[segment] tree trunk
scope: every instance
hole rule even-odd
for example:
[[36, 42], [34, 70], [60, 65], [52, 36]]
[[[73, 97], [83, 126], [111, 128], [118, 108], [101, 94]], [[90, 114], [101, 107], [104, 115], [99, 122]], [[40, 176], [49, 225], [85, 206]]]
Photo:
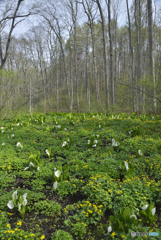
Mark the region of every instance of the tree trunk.
[[96, 98], [97, 104], [97, 108], [98, 110], [99, 98], [99, 87], [97, 75], [97, 70], [96, 55], [95, 40], [94, 26], [93, 23], [89, 25], [91, 25], [91, 33], [92, 41], [93, 57], [93, 68], [95, 84]]
[[114, 95], [114, 81], [113, 66], [113, 46], [112, 42], [111, 29], [111, 11], [110, 7], [111, 3], [111, 0], [108, 0], [108, 4], [107, 4], [107, 0], [106, 0], [106, 4], [108, 5], [108, 23], [109, 35], [110, 51], [110, 74], [111, 90], [111, 94], [112, 106], [113, 106], [115, 102]]
[[106, 112], [108, 109], [108, 82], [107, 71], [107, 67], [106, 52], [106, 41], [105, 34], [106, 36], [105, 29], [105, 22], [103, 13], [99, 0], [96, 1], [98, 6], [101, 18], [102, 31], [103, 39], [103, 45], [104, 61], [104, 67], [105, 81], [106, 97]]
[[135, 18], [135, 22], [137, 34], [137, 69], [136, 76], [138, 84], [138, 87], [139, 91], [137, 93], [138, 97], [137, 98], [139, 107], [138, 105], [137, 107], [139, 110], [140, 112], [140, 99], [141, 95], [140, 90], [140, 86], [139, 82], [140, 84], [141, 74], [141, 17], [140, 4], [140, 0], [135, 0], [135, 14], [134, 12]]
[[[89, 2], [90, 1], [86, 0], [85, 1], [84, 3], [84, 0], [81, 1], [83, 2], [81, 2], [83, 6], [85, 12], [88, 18], [88, 20], [91, 32], [92, 49], [93, 57], [93, 70], [95, 85], [96, 98], [97, 106], [97, 110], [99, 110], [99, 86], [97, 74], [97, 70], [96, 55], [95, 39], [94, 22], [94, 16], [92, 14], [93, 10], [92, 12], [92, 8], [89, 4]], [[86, 1], [87, 8], [86, 9], [85, 3]]]
[[58, 48], [57, 43], [58, 45], [57, 40], [56, 38], [56, 97], [57, 107], [56, 108], [58, 113], [59, 109], [59, 85], [58, 70]]
[[[12, 19], [12, 24], [11, 22], [9, 33], [8, 35], [6, 44], [4, 53], [4, 57], [3, 58], [1, 46], [0, 44], [0, 59], [1, 61], [0, 68], [1, 70], [4, 66], [6, 62], [8, 56], [8, 52], [11, 40], [12, 33], [16, 25], [20, 22], [22, 21], [18, 21], [16, 24], [15, 21], [17, 17], [17, 13], [21, 4], [21, 2], [25, 1], [23, 0], [18, 0], [15, 10], [13, 14], [13, 17], [9, 19]], [[19, 15], [20, 18], [25, 17], [30, 15], [30, 13], [26, 15]], [[2, 20], [1, 23], [3, 20], [2, 18]], [[0, 43], [1, 45], [1, 41]]]
[[89, 101], [89, 85], [88, 70], [88, 60], [89, 62], [88, 58], [88, 54], [89, 54], [88, 50], [89, 46], [88, 42], [89, 40], [88, 41], [89, 35], [89, 31], [87, 28], [86, 33], [86, 37], [87, 35], [86, 40], [86, 69], [85, 76], [86, 82], [85, 80], [86, 84], [86, 102], [88, 105]]
[[150, 93], [153, 97], [151, 97], [151, 112], [154, 112], [154, 89], [153, 74], [153, 42], [152, 25], [153, 24], [152, 17], [152, 0], [147, 0], [148, 14], [148, 34], [149, 40], [148, 38], [149, 44], [149, 73], [151, 84], [151, 89]]
[[78, 84], [77, 69], [77, 53], [76, 40], [77, 42], [76, 35], [76, 21], [75, 19], [74, 26], [74, 52], [75, 66], [75, 75], [76, 89], [76, 94], [77, 108], [78, 113], [79, 111], [79, 103], [78, 88]]
[[130, 17], [129, 13], [128, 0], [126, 0], [127, 9], [128, 19], [129, 27], [128, 25], [129, 39], [129, 47], [131, 55], [131, 69], [132, 79], [131, 84], [132, 100], [132, 111], [135, 112], [135, 106], [134, 91], [134, 86], [135, 88], [134, 84], [134, 80], [133, 67], [133, 51], [131, 37], [131, 24]]
[[70, 45], [70, 84], [71, 98], [71, 107], [70, 111], [72, 112], [73, 106], [73, 82], [72, 71], [73, 73], [72, 68], [72, 55], [71, 42]]

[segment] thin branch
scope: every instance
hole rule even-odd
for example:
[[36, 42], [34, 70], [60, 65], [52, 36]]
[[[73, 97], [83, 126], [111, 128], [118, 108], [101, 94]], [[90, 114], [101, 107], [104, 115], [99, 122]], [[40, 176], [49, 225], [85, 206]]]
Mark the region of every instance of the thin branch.
[[[145, 91], [142, 90], [136, 87], [133, 87], [134, 89], [147, 95], [152, 98], [153, 98], [157, 99], [161, 104], [161, 100], [157, 97], [155, 97], [155, 96], [145, 92]], [[123, 85], [130, 88], [132, 87], [127, 84], [122, 83], [118, 81], [115, 82], [121, 85]]]
[[[3, 21], [10, 20], [12, 19], [13, 21], [14, 16], [8, 16], [0, 20], [0, 25]], [[21, 18], [30, 16], [32, 14], [30, 11], [28, 14], [22, 15], [16, 15], [15, 19], [16, 18]]]
[[[18, 0], [18, 2], [12, 18], [12, 22], [8, 36], [7, 42], [6, 45], [5, 54], [3, 59], [2, 57], [1, 66], [0, 64], [0, 69], [2, 69], [6, 61], [8, 54], [8, 50], [10, 45], [11, 39], [11, 37], [13, 30], [15, 27], [20, 21], [19, 22], [15, 24], [16, 15], [19, 9], [21, 2], [25, 1], [23, 0]], [[19, 14], [18, 16], [20, 16]]]

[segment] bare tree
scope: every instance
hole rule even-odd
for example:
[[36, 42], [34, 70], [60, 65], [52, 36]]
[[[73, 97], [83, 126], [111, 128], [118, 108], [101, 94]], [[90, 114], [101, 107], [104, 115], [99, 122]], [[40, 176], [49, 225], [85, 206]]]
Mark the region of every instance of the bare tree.
[[[154, 94], [153, 77], [153, 32], [152, 28], [153, 24], [152, 17], [152, 0], [147, 0], [148, 16], [148, 28], [149, 44], [149, 71], [150, 79], [152, 84], [151, 89], [151, 95], [155, 96], [154, 95]], [[154, 109], [154, 98], [151, 98], [151, 110], [153, 113]]]
[[88, 61], [89, 63], [89, 29], [87, 25], [86, 34], [86, 51], [85, 49], [86, 57], [86, 68], [85, 72], [86, 86], [86, 102], [88, 105], [89, 113], [90, 111], [90, 89], [89, 78], [88, 73], [89, 65]]
[[79, 103], [78, 86], [78, 80], [77, 65], [77, 61], [78, 63], [77, 58], [77, 26], [78, 10], [78, 4], [77, 0], [69, 0], [67, 1], [65, 0], [64, 6], [65, 4], [66, 9], [68, 9], [70, 16], [72, 20], [72, 24], [71, 29], [73, 33], [74, 47], [74, 73], [75, 77], [74, 75], [76, 86], [76, 95], [77, 109], [79, 112]]
[[[141, 49], [141, 0], [136, 1], [136, 0], [135, 1], [135, 12], [134, 10], [135, 23], [137, 35], [137, 60], [136, 58], [137, 65], [137, 69], [136, 76], [138, 83], [140, 82], [141, 78], [141, 56], [142, 58]], [[137, 106], [139, 107], [139, 111], [140, 111], [141, 103], [141, 95], [140, 91], [136, 93], [138, 97], [135, 98], [139, 101], [138, 102]]]
[[[25, 0], [18, 0], [16, 5], [13, 4], [13, 2], [5, 9], [5, 13], [4, 11], [3, 14], [0, 20], [0, 58], [1, 62], [0, 65], [0, 69], [2, 69], [5, 64], [8, 54], [8, 50], [10, 45], [11, 39], [12, 34], [14, 29], [20, 22], [24, 20], [24, 18], [29, 16], [32, 13], [30, 12], [26, 13], [28, 14], [22, 14], [22, 15], [18, 13], [21, 3]], [[8, 34], [6, 43], [4, 48], [4, 55], [3, 52], [2, 47], [1, 30], [6, 23], [6, 22], [10, 21], [11, 19], [11, 22], [10, 29]], [[20, 18], [22, 20], [15, 21]], [[12, 8], [14, 7], [14, 9], [12, 12]]]
[[102, 31], [103, 39], [102, 37], [103, 41], [103, 45], [104, 61], [104, 67], [105, 81], [106, 97], [106, 110], [108, 110], [108, 104], [109, 106], [108, 99], [108, 83], [107, 68], [107, 63], [106, 54], [107, 56], [106, 49], [106, 36], [105, 25], [105, 21], [103, 11], [99, 0], [92, 0], [95, 1], [97, 3], [99, 10], [101, 18]]
[[128, 17], [128, 25], [129, 41], [129, 46], [131, 57], [131, 73], [132, 79], [131, 84], [132, 100], [132, 111], [135, 112], [135, 108], [134, 95], [134, 82], [133, 67], [133, 51], [132, 44], [131, 29], [131, 23], [129, 11], [128, 0], [126, 0], [127, 11]]
[[[92, 0], [88, 1], [90, 0], [82, 0], [81, 2], [83, 6], [84, 10], [84, 11], [86, 14], [88, 18], [88, 23], [86, 24], [89, 24], [91, 32], [92, 47], [93, 59], [94, 76], [95, 84], [96, 98], [97, 104], [97, 108], [98, 110], [99, 98], [99, 85], [97, 75], [97, 70], [96, 53], [95, 36], [94, 24], [94, 20], [96, 16], [97, 12], [97, 11], [93, 9], [93, 4]], [[93, 13], [94, 11], [94, 15]]]
[[115, 102], [114, 93], [114, 80], [113, 65], [113, 46], [112, 42], [111, 27], [111, 2], [112, 1], [108, 0], [108, 4], [107, 1], [107, 0], [106, 1], [106, 2], [108, 9], [108, 31], [109, 35], [110, 49], [110, 74], [111, 90], [111, 94], [112, 106], [113, 106]]
[[55, 34], [59, 42], [61, 50], [63, 62], [64, 72], [66, 81], [66, 85], [67, 89], [68, 97], [69, 110], [71, 111], [71, 96], [69, 87], [69, 83], [67, 73], [66, 63], [65, 54], [63, 46], [63, 38], [61, 32], [61, 28], [59, 20], [57, 16], [56, 15], [56, 9], [54, 3], [50, 3], [52, 2], [50, 0], [49, 3], [45, 9], [41, 10], [41, 11], [40, 15], [44, 18], [49, 25], [52, 30]]
[[74, 29], [74, 52], [75, 68], [75, 75], [76, 89], [77, 109], [79, 112], [79, 103], [78, 88], [78, 81], [77, 66], [77, 26], [76, 28], [77, 24], [77, 20], [78, 8], [78, 4], [77, 0], [74, 0], [74, 3], [73, 0], [70, 0], [71, 12]]

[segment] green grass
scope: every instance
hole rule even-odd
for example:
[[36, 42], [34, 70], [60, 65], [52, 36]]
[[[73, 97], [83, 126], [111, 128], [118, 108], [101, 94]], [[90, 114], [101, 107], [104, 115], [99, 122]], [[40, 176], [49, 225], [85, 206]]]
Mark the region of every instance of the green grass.
[[[48, 113], [47, 115], [39, 114], [34, 114], [32, 119], [28, 114], [11, 121], [0, 121], [0, 239], [47, 239], [58, 240], [71, 239], [105, 240], [116, 239], [133, 239], [130, 232], [157, 232], [161, 235], [160, 227], [161, 189], [161, 116], [149, 116], [133, 114], [129, 115], [123, 113], [118, 115], [87, 114]], [[12, 198], [12, 193], [17, 190], [27, 194], [27, 209], [24, 215], [20, 214], [17, 208], [9, 209], [7, 204]], [[160, 236], [137, 236], [137, 239], [160, 239]], [[52, 177], [59, 168], [61, 172], [60, 177]], [[112, 138], [119, 142], [119, 146], [112, 146]], [[32, 160], [36, 166], [25, 170]], [[57, 179], [58, 185], [56, 189], [52, 186]], [[149, 205], [146, 211], [141, 210], [144, 205]], [[153, 216], [151, 209], [156, 207], [156, 211]], [[47, 148], [51, 152], [49, 157], [46, 152]], [[69, 164], [68, 171], [63, 167]], [[139, 156], [138, 149], [144, 154]], [[108, 232], [110, 226], [112, 226], [112, 231]], [[137, 219], [129, 216], [136, 215]], [[126, 170], [125, 160], [128, 166]], [[61, 147], [65, 141], [65, 146]], [[18, 141], [21, 145], [17, 146]]]

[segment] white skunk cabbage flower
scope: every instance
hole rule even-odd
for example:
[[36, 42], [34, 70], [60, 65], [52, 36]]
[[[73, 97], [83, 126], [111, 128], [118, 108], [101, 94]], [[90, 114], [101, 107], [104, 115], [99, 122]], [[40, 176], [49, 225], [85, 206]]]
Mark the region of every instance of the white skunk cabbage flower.
[[119, 141], [118, 143], [113, 137], [112, 142], [112, 146], [116, 146], [120, 145]]
[[27, 167], [23, 170], [25, 170], [29, 169], [29, 167]]
[[126, 169], [128, 172], [128, 163], [125, 161], [124, 160]]
[[59, 171], [58, 169], [55, 173], [55, 176], [58, 177], [61, 175], [60, 169]]
[[54, 188], [56, 189], [58, 186], [57, 180], [53, 185]]
[[67, 143], [65, 140], [62, 145], [62, 147], [64, 147], [68, 144]]
[[45, 151], [48, 156], [51, 154], [49, 152], [47, 148]]
[[152, 209], [152, 215], [155, 215], [156, 209], [156, 207]]
[[112, 231], [112, 227], [110, 225], [108, 228], [108, 233]]
[[15, 199], [18, 199], [17, 190], [14, 192], [13, 192], [12, 197], [13, 201]]
[[135, 217], [133, 218], [137, 219], [136, 215], [131, 215], [130, 218]]
[[141, 208], [145, 211], [148, 207], [148, 203], [147, 205], [145, 205]]
[[23, 204], [18, 203], [18, 207], [19, 213], [21, 210], [21, 205]]
[[35, 167], [35, 164], [31, 162], [30, 161], [29, 166], [31, 166]]
[[141, 156], [143, 156], [143, 154], [141, 150], [138, 150], [138, 154]]
[[16, 145], [18, 147], [24, 148], [23, 147], [19, 141]]
[[14, 205], [11, 199], [7, 204], [7, 205], [9, 209], [13, 209], [14, 207]]

